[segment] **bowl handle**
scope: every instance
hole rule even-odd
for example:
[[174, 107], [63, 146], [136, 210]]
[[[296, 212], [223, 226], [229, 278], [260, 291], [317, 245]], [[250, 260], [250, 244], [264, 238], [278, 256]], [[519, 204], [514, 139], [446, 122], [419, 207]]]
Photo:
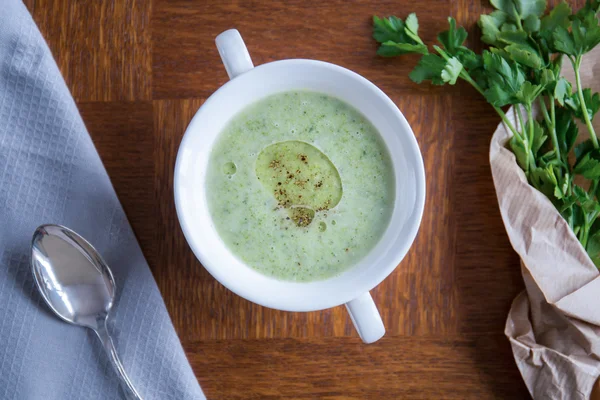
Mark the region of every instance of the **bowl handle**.
[[385, 333], [385, 328], [382, 319], [372, 298], [369, 292], [367, 292], [345, 304], [355, 327], [364, 343], [372, 343], [380, 339]]
[[232, 79], [241, 74], [255, 67], [254, 66], [246, 46], [238, 30], [234, 29], [230, 29], [223, 32], [216, 37], [215, 42], [223, 63], [230, 79]]

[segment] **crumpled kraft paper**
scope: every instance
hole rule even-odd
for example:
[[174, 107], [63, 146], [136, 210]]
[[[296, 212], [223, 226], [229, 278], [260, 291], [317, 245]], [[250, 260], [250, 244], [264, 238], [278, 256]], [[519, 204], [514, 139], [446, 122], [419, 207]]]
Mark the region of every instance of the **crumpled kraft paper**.
[[[600, 374], [600, 279], [599, 272], [565, 221], [547, 198], [527, 183], [526, 177], [516, 162], [514, 155], [507, 147], [507, 142], [511, 135], [504, 125], [500, 123], [493, 136], [490, 149], [490, 163], [502, 218], [512, 245], [521, 258], [521, 267], [526, 290], [514, 300], [506, 322], [505, 333], [510, 341], [516, 362], [528, 389], [534, 399], [590, 399], [600, 399], [600, 385], [597, 381]], [[593, 51], [587, 55], [581, 68], [584, 87], [591, 87], [593, 91], [600, 91], [600, 46]], [[573, 73], [569, 61], [565, 58], [563, 72], [567, 78], [574, 82]], [[580, 140], [589, 136], [586, 128], [580, 125]], [[510, 109], [507, 116], [516, 125], [514, 110]], [[600, 116], [593, 126], [600, 133]]]

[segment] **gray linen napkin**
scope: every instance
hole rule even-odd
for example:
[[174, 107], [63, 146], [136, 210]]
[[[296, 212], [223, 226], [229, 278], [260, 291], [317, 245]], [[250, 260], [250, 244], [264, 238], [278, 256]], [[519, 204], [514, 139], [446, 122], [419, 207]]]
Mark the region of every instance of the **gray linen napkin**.
[[15, 400], [26, 399], [65, 400], [120, 399], [121, 395], [117, 379], [97, 339], [91, 331], [64, 323], [52, 314], [36, 291], [30, 269], [29, 249], [31, 234], [42, 222], [63, 224], [82, 234], [98, 249], [113, 270], [118, 287], [117, 302], [111, 314], [109, 326], [126, 369], [144, 399], [201, 399], [205, 398], [185, 356], [158, 289], [95, 148], [48, 48], [27, 10], [20, 0], [0, 0], [0, 399]]

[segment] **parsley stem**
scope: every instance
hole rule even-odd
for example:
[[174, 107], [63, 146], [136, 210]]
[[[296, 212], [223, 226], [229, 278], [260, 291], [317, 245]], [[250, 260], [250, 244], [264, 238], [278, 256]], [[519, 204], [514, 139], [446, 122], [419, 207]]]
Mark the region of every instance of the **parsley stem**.
[[526, 130], [524, 121], [521, 109], [521, 105], [517, 104], [513, 106], [514, 112], [518, 117], [519, 125], [520, 130], [523, 132], [522, 136], [517, 136], [527, 150], [526, 157], [527, 157], [526, 162], [527, 166], [525, 172], [528, 173], [529, 167], [530, 165], [534, 167], [536, 166], [535, 159], [532, 149], [531, 150], [532, 145], [532, 141], [527, 138]]
[[554, 99], [552, 95], [549, 95], [549, 99], [551, 111], [551, 116], [549, 115], [544, 97], [542, 95], [538, 98], [543, 116], [546, 123], [551, 136], [555, 152], [556, 157], [560, 160], [560, 151], [556, 131], [554, 122], [555, 120], [555, 114]]
[[[440, 47], [436, 45], [433, 45], [433, 47], [447, 62], [450, 58], [450, 56]], [[463, 70], [461, 72], [465, 70], [463, 68]]]
[[597, 217], [598, 215], [598, 211], [593, 211], [589, 216], [585, 216], [584, 219], [584, 225], [582, 230], [582, 234], [580, 238], [583, 247], [586, 249], [589, 236], [589, 232], [593, 223]]
[[549, 129], [551, 128], [551, 123], [546, 104], [545, 100], [543, 96], [539, 96], [541, 97], [538, 97], [539, 102], [541, 111], [545, 121]]
[[[525, 107], [527, 112], [528, 119], [527, 123], [529, 126], [529, 130], [528, 135], [529, 145], [531, 146], [533, 145], [534, 137], [534, 126], [533, 121], [532, 108], [530, 103], [526, 104], [525, 103]], [[524, 130], [525, 132], [525, 127]]]
[[551, 129], [552, 139], [554, 143], [556, 154], [557, 159], [561, 159], [560, 147], [559, 147], [556, 129], [556, 123], [555, 104], [555, 100], [553, 95], [549, 95], [550, 111], [551, 125]]
[[521, 139], [523, 138], [521, 134], [516, 130], [502, 109], [499, 108], [494, 106], [494, 108], [504, 122], [512, 132], [513, 134]]
[[523, 136], [518, 132], [508, 118], [502, 109], [498, 107], [494, 106], [495, 111], [496, 111], [501, 118], [505, 125], [510, 129], [513, 134], [514, 135], [520, 139], [523, 140]]
[[575, 73], [576, 83], [577, 87], [577, 91], [580, 103], [581, 110], [593, 144], [595, 148], [599, 148], [599, 145], [597, 137], [589, 116], [582, 89], [580, 73], [580, 69], [582, 57], [578, 55], [575, 60], [571, 59]]
[[529, 167], [531, 163], [531, 160], [535, 160], [533, 154], [531, 150], [529, 150], [530, 146], [527, 139], [524, 121], [520, 104], [513, 105], [514, 109], [513, 113], [517, 115], [519, 123], [518, 127], [523, 133], [523, 138], [518, 138], [523, 142], [523, 146], [527, 149], [526, 156], [526, 160], [525, 164], [526, 166], [525, 171], [527, 175], [528, 173]]
[[[493, 107], [501, 118], [504, 123], [510, 130], [515, 136], [522, 140], [524, 139], [515, 128], [501, 108], [494, 106]], [[484, 92], [481, 88], [470, 76], [467, 71], [463, 69], [459, 75], [462, 79], [466, 81], [480, 93], [485, 98]]]
[[525, 125], [524, 120], [522, 114], [520, 105], [515, 105], [516, 114], [517, 114], [519, 122], [519, 128], [522, 130], [520, 131], [525, 131]]
[[533, 147], [535, 135], [534, 132], [534, 121], [532, 113], [532, 107], [531, 103], [527, 103], [525, 106], [528, 115], [529, 133], [528, 143], [529, 149], [529, 156], [531, 163], [534, 168], [536, 167], [535, 158], [533, 152]]

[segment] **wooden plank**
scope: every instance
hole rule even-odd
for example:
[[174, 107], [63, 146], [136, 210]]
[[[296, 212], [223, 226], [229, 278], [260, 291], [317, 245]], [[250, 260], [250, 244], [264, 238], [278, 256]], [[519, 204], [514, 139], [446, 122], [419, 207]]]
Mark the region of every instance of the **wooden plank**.
[[153, 134], [153, 106], [151, 102], [89, 102], [78, 104], [79, 110], [110, 177], [115, 190], [139, 241], [146, 258], [153, 269], [157, 268], [155, 254], [156, 226], [155, 214], [158, 201], [154, 198], [155, 170], [154, 160], [155, 138]]
[[511, 246], [502, 223], [489, 165], [489, 147], [492, 135], [500, 121], [494, 110], [482, 99], [459, 99], [453, 98], [452, 116], [456, 140], [453, 151], [455, 172], [453, 179], [452, 202], [457, 223], [456, 276], [457, 290], [460, 304], [459, 329], [465, 332], [502, 332], [511, 302], [524, 287], [521, 277], [519, 259]]
[[198, 2], [157, 0], [153, 17], [153, 99], [197, 97], [205, 98], [228, 79], [222, 66], [213, 39], [224, 30], [235, 27], [242, 33], [255, 65], [286, 58], [306, 58], [332, 62], [353, 70], [374, 81], [385, 91], [400, 91], [405, 95], [409, 92], [441, 93], [444, 89], [427, 85], [419, 86], [408, 80], [408, 74], [419, 58], [413, 56], [389, 60], [376, 56], [376, 44], [372, 37], [371, 19], [373, 15], [406, 14], [412, 10], [418, 13], [424, 40], [434, 41], [437, 33], [447, 26], [446, 16], [450, 14], [450, 1], [442, 0], [404, 4], [392, 0], [369, 2], [339, 0], [319, 2], [295, 1], [233, 1], [223, 2], [214, 0]]
[[390, 399], [522, 399], [530, 398], [520, 378], [505, 338], [499, 335], [486, 335], [478, 337], [444, 337], [387, 337], [375, 344], [364, 346], [357, 338], [333, 338], [201, 341], [183, 343], [192, 365], [208, 398], [245, 399], [324, 399], [335, 400]]
[[104, 1], [36, 0], [28, 0], [27, 5], [47, 42], [76, 101], [97, 101], [150, 100], [152, 83], [150, 19], [152, 2], [136, 0]]

